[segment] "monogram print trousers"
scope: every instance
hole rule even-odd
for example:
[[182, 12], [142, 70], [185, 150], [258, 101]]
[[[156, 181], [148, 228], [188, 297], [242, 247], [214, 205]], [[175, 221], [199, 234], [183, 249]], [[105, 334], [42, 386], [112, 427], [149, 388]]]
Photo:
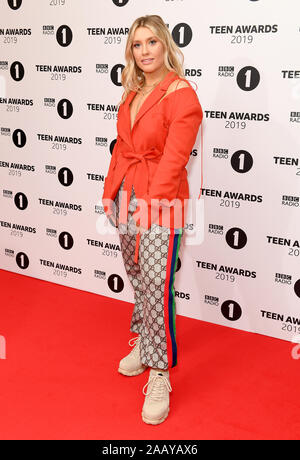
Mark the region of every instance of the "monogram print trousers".
[[135, 302], [130, 325], [130, 331], [141, 335], [140, 349], [140, 359], [143, 364], [154, 368], [167, 369], [173, 367], [177, 364], [176, 321], [176, 311], [174, 283], [178, 257], [184, 229], [171, 229], [154, 224], [140, 235], [138, 264], [134, 262], [134, 258], [136, 238], [136, 226], [131, 214], [137, 209], [137, 201], [133, 185], [128, 210], [128, 218], [127, 225], [118, 223], [119, 211], [119, 199], [124, 183], [124, 178], [115, 199], [115, 209], [116, 223], [119, 229], [120, 245], [125, 268], [134, 291], [134, 298]]

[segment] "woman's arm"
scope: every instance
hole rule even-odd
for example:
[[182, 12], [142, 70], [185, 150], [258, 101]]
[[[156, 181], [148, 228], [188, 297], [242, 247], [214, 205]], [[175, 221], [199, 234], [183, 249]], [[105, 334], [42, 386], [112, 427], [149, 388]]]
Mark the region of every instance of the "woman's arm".
[[119, 135], [117, 135], [117, 139], [115, 144], [113, 150], [109, 167], [107, 175], [105, 178], [103, 191], [102, 200], [104, 206], [104, 210], [108, 218], [114, 219], [113, 220], [114, 224], [115, 222], [115, 211], [113, 207], [112, 201], [111, 201], [109, 196], [108, 195], [108, 191], [110, 187], [113, 175], [113, 171], [117, 163], [118, 147], [119, 141], [120, 143], [120, 139]]

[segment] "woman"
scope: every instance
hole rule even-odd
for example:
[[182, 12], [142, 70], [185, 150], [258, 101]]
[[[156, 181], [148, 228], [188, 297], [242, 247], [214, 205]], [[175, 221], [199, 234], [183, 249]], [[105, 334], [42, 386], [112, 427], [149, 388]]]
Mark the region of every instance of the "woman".
[[102, 201], [106, 214], [119, 231], [121, 249], [126, 271], [134, 290], [135, 304], [131, 320], [130, 331], [139, 334], [128, 342], [134, 348], [119, 364], [119, 372], [127, 376], [137, 375], [150, 368], [148, 381], [143, 389], [145, 399], [142, 411], [142, 421], [151, 424], [159, 424], [165, 420], [169, 411], [169, 393], [172, 389], [170, 383], [169, 369], [177, 364], [177, 352], [175, 318], [175, 296], [173, 286], [179, 249], [185, 225], [185, 205], [189, 196], [186, 166], [194, 145], [203, 114], [197, 95], [188, 81], [183, 78], [183, 72], [179, 57], [184, 58], [161, 17], [156, 15], [148, 15], [136, 19], [130, 28], [125, 51], [126, 65], [122, 73], [122, 84], [125, 90], [119, 108], [117, 126], [118, 133], [105, 183]]

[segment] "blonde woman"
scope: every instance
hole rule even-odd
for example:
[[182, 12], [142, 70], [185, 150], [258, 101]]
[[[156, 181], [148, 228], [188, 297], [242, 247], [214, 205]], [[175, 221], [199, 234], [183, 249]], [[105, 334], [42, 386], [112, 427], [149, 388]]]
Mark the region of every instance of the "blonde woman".
[[119, 108], [117, 126], [118, 133], [104, 187], [103, 202], [106, 215], [119, 231], [121, 250], [125, 268], [134, 291], [135, 304], [131, 319], [130, 331], [139, 334], [128, 342], [134, 347], [129, 354], [120, 361], [118, 371], [125, 376], [135, 376], [150, 368], [148, 380], [142, 389], [145, 396], [142, 412], [143, 422], [156, 425], [164, 421], [169, 414], [169, 393], [171, 389], [169, 370], [177, 364], [176, 317], [174, 282], [179, 250], [185, 225], [185, 208], [189, 193], [186, 167], [203, 117], [202, 109], [195, 91], [188, 81], [184, 78], [182, 64], [183, 56], [161, 17], [157, 15], [147, 15], [136, 19], [130, 28], [125, 51], [126, 65], [122, 73], [123, 96]]

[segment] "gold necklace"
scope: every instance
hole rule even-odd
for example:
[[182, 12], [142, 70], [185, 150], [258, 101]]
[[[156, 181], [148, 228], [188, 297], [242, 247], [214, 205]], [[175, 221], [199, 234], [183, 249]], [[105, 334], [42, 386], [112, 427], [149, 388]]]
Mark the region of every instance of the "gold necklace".
[[142, 97], [141, 97], [136, 110], [136, 114], [138, 113], [140, 106], [142, 102], [143, 101], [145, 100], [143, 98], [144, 96], [150, 93], [151, 91], [151, 90], [147, 92], [142, 92], [140, 93], [143, 97]]
[[149, 87], [151, 88], [147, 91], [142, 91], [144, 90], [142, 89], [147, 86], [145, 86], [144, 86], [138, 90], [139, 93], [143, 95], [145, 95], [151, 92], [152, 89], [153, 91], [154, 87], [156, 87], [161, 81], [161, 80], [158, 82], [153, 85], [149, 85], [146, 87]]
[[[164, 76], [157, 82], [152, 85], [143, 85], [143, 87], [138, 90], [144, 95], [149, 93], [150, 91], [151, 93], [151, 89], [155, 89], [153, 88], [155, 87], [164, 79], [166, 75]], [[150, 90], [146, 91], [147, 92], [141, 91], [143, 90], [141, 89], [146, 87], [150, 87]]]
[[[150, 87], [150, 90], [146, 91], [148, 92], [143, 92], [141, 88], [136, 91], [143, 96], [144, 96], [152, 91], [165, 77], [165, 76], [156, 83], [152, 85], [144, 85], [144, 87]], [[134, 124], [136, 116], [138, 112], [143, 99], [142, 97], [139, 102], [137, 107], [135, 116], [133, 124]]]

